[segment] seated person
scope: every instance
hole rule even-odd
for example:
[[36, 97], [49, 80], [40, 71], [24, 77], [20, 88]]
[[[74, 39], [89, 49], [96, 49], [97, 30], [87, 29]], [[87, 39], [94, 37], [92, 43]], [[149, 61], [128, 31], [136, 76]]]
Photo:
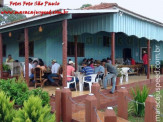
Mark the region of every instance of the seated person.
[[52, 64], [51, 73], [53, 74], [49, 74], [48, 77], [49, 81], [51, 82], [55, 82], [55, 80], [51, 78], [54, 77], [58, 77], [58, 74], [57, 74], [60, 67], [60, 66], [57, 62], [56, 60], [52, 60]]
[[111, 58], [108, 57], [107, 59], [107, 63], [113, 64], [112, 63]]
[[[75, 72], [74, 63], [73, 61], [69, 61], [68, 65], [67, 66], [67, 75], [70, 76], [74, 76], [74, 70]], [[71, 82], [72, 81], [75, 79], [71, 77], [67, 77], [67, 81]], [[71, 83], [70, 88], [74, 88], [74, 84], [72, 84]], [[76, 82], [78, 82], [79, 81], [76, 77]]]
[[131, 65], [135, 65], [135, 61], [131, 56], [130, 61], [131, 61]]
[[85, 57], [82, 62], [82, 64], [86, 63], [87, 61], [87, 59]]
[[97, 78], [99, 78], [103, 79], [104, 71], [105, 71], [103, 66], [101, 66], [101, 62], [98, 60], [96, 61], [97, 67], [95, 67], [95, 74], [97, 74]]
[[112, 79], [112, 83], [113, 85], [111, 90], [110, 93], [113, 94], [115, 90], [116, 80], [117, 74], [118, 76], [118, 72], [116, 68], [117, 67], [115, 67], [111, 64], [105, 62], [105, 60], [103, 60], [103, 62], [105, 65], [105, 77], [103, 83], [103, 88], [106, 89], [107, 89], [107, 83], [109, 79]]
[[44, 66], [44, 64], [43, 60], [39, 58], [38, 60], [38, 64], [42, 63]]
[[69, 66], [69, 61], [73, 61], [70, 59], [68, 59], [68, 63], [67, 63]]
[[131, 61], [127, 58], [124, 63], [126, 64], [124, 65], [131, 65]]
[[[29, 60], [29, 71], [28, 75], [29, 73], [29, 78], [32, 79], [34, 78], [33, 70], [32, 61], [33, 61], [30, 57]], [[24, 66], [24, 78], [25, 76], [25, 64]]]
[[45, 67], [43, 62], [41, 60], [38, 65], [35, 67], [39, 67], [43, 72], [42, 76], [44, 79], [43, 83], [44, 81], [45, 83], [48, 79], [47, 80], [47, 75], [44, 74], [45, 71], [47, 71], [46, 67]]
[[6, 63], [14, 62], [14, 60], [11, 55], [12, 54], [9, 54], [7, 60], [6, 58]]
[[94, 68], [94, 64], [92, 60], [89, 65], [93, 70]]
[[13, 61], [17, 63], [20, 61], [18, 60]]
[[[87, 63], [85, 63], [83, 64], [83, 68], [81, 72], [81, 73], [85, 73], [86, 76], [88, 75], [94, 74], [94, 70], [89, 66], [88, 67]], [[87, 81], [91, 81], [91, 77], [89, 76], [88, 77], [85, 77], [86, 82]]]
[[39, 61], [35, 60], [33, 62], [33, 68], [36, 68], [38, 64], [38, 62]]
[[[73, 61], [69, 61], [68, 65], [67, 66], [67, 75], [72, 76], [74, 76], [75, 67], [74, 69], [73, 65], [74, 65]], [[70, 77], [67, 77], [67, 81], [72, 81], [74, 80]]]

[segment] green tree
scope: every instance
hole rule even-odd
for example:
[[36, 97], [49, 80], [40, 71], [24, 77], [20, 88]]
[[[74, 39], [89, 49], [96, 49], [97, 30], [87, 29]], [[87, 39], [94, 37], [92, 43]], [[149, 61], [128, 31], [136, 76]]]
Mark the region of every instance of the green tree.
[[2, 14], [1, 11], [15, 11], [13, 9], [7, 6], [3, 6], [5, 7], [1, 7], [0, 10], [0, 25], [5, 24], [19, 20], [26, 18], [26, 15], [20, 14]]
[[80, 8], [82, 9], [93, 5], [90, 4], [83, 4]]
[[50, 107], [47, 105], [46, 104], [43, 108], [42, 104], [42, 100], [37, 96], [30, 96], [28, 100], [24, 102], [24, 106], [23, 108], [18, 110], [15, 117], [14, 116], [13, 122], [55, 122], [55, 115], [53, 114], [51, 114], [51, 107]]
[[0, 122], [11, 122], [13, 118], [14, 114], [15, 113], [13, 108], [14, 102], [14, 101], [11, 102], [9, 97], [7, 97], [5, 93], [1, 91], [0, 94]]

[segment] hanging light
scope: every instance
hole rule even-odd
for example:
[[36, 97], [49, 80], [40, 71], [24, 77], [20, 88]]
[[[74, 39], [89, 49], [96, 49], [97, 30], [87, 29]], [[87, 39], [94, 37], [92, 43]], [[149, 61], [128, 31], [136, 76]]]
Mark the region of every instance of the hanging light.
[[9, 31], [9, 37], [13, 36], [12, 35], [11, 31], [10, 33]]
[[39, 27], [39, 32], [42, 32], [43, 30], [43, 29], [40, 25]]

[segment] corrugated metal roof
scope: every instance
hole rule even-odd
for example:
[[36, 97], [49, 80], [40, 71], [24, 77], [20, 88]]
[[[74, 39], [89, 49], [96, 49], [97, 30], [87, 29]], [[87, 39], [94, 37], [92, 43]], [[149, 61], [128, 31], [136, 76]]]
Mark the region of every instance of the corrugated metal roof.
[[82, 9], [91, 10], [95, 10], [104, 9], [108, 9], [112, 8], [116, 9], [116, 8], [120, 10], [129, 14], [138, 18], [142, 18], [147, 21], [154, 22], [156, 24], [163, 26], [163, 23], [160, 22], [150, 18], [144, 16], [136, 13], [132, 11], [126, 9], [122, 7], [115, 3], [103, 3], [96, 5], [84, 8]]
[[[68, 33], [71, 35], [79, 35], [83, 33], [96, 33], [101, 31], [112, 32], [122, 32], [127, 34], [128, 35], [134, 35], [140, 38], [141, 37], [145, 37], [149, 39], [154, 39], [159, 40], [157, 41], [163, 40], [163, 23], [153, 20], [143, 16], [130, 11], [123, 8], [114, 3], [113, 4], [107, 3], [102, 3], [99, 5], [93, 6], [85, 8], [82, 10], [69, 10], [68, 16], [69, 15], [74, 15], [77, 17], [71, 18], [69, 16]], [[46, 15], [42, 16], [38, 16], [29, 18], [22, 21], [16, 22], [2, 26], [0, 26], [0, 33], [2, 28], [7, 30], [11, 26], [15, 28], [19, 25], [25, 25], [28, 21], [28, 25], [33, 23], [34, 22], [38, 24], [39, 20], [43, 22], [39, 24], [43, 24], [44, 20], [54, 16], [54, 19], [58, 17], [58, 15]], [[79, 15], [87, 15], [87, 16], [77, 16]], [[94, 16], [88, 16], [89, 15], [87, 14], [91, 14]], [[34, 25], [30, 25], [30, 27], [32, 26]], [[25, 27], [27, 26], [23, 26], [21, 27]], [[97, 14], [97, 15], [94, 14], [98, 13]], [[98, 14], [102, 13], [101, 14], [101, 15]]]

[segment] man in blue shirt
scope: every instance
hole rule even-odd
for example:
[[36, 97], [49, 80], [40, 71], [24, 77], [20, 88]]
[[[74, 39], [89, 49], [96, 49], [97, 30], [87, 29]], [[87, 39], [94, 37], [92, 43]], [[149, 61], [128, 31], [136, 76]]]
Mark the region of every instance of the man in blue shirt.
[[[87, 63], [83, 63], [83, 67], [84, 66], [81, 72], [84, 73], [85, 73], [86, 76], [88, 75], [94, 74], [94, 70], [89, 66], [87, 66]], [[91, 77], [89, 76], [88, 77], [85, 77], [86, 82], [87, 81], [91, 81]]]
[[95, 67], [95, 74], [97, 74], [97, 78], [99, 78], [103, 79], [104, 71], [105, 71], [103, 66], [101, 66], [101, 62], [98, 60], [96, 61], [97, 67]]

